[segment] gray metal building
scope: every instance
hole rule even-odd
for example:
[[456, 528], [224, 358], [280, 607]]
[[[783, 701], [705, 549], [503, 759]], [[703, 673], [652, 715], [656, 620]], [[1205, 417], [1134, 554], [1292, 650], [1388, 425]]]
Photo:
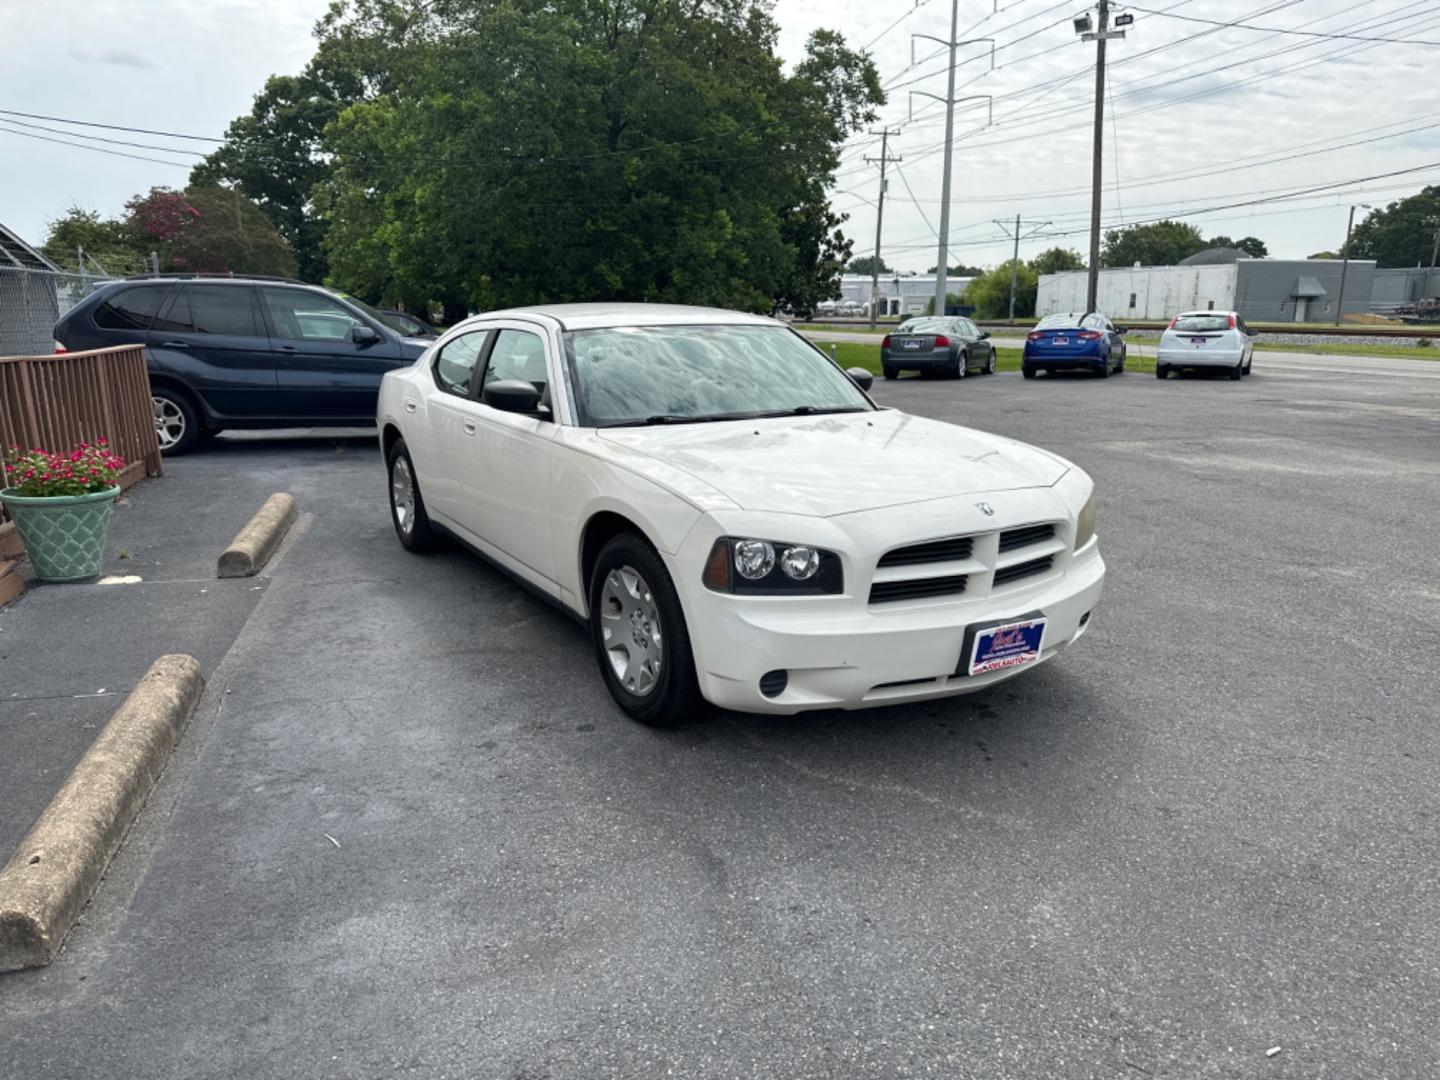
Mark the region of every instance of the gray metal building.
[[1341, 305], [1340, 290], [1343, 263], [1339, 260], [1280, 260], [1238, 259], [1234, 307], [1245, 320], [1259, 322], [1333, 322], [1338, 304], [1342, 314], [1369, 312], [1376, 266], [1374, 260], [1350, 260], [1344, 275], [1344, 297]]

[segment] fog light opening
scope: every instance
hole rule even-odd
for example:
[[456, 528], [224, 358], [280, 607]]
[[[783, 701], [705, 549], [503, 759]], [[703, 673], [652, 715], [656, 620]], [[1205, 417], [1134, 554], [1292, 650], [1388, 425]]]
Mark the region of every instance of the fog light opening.
[[1088, 611], [1082, 615], [1078, 622], [1079, 627], [1083, 627], [1087, 624], [1092, 612]]
[[788, 671], [781, 669], [766, 672], [759, 680], [759, 688], [762, 695], [768, 698], [775, 698], [786, 690], [788, 683]]

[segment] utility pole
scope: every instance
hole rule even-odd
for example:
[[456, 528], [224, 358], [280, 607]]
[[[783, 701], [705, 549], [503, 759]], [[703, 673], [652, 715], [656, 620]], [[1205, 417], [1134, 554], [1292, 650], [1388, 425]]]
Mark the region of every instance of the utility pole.
[[1342, 250], [1342, 271], [1339, 288], [1339, 295], [1337, 299], [1334, 325], [1339, 326], [1342, 319], [1344, 295], [1348, 270], [1349, 248], [1355, 211], [1357, 207], [1371, 209], [1370, 204], [1352, 204], [1350, 208], [1345, 241]]
[[[914, 39], [925, 38], [949, 46], [947, 90], [944, 98], [922, 92], [911, 91], [913, 119], [913, 95], [918, 94], [946, 103], [945, 142], [936, 280], [936, 292], [933, 315], [944, 316], [947, 291], [948, 251], [948, 234], [951, 190], [953, 131], [954, 126], [956, 53], [959, 46], [983, 42], [991, 43], [991, 70], [994, 68], [994, 40], [989, 38], [957, 41], [959, 0], [952, 0], [952, 19], [949, 37], [943, 40], [929, 35], [912, 35], [912, 62], [914, 58]], [[958, 100], [965, 101], [985, 98], [991, 102], [991, 113], [987, 125], [993, 121], [993, 98], [989, 95], [977, 95]]]
[[[1095, 311], [1097, 307], [1098, 279], [1100, 255], [1100, 225], [1102, 182], [1103, 131], [1105, 84], [1106, 42], [1112, 38], [1124, 38], [1125, 30], [1109, 30], [1109, 0], [1099, 0], [1097, 7], [1098, 21], [1096, 30], [1091, 32], [1088, 12], [1074, 19], [1075, 30], [1084, 42], [1094, 40], [1097, 44], [1096, 77], [1093, 148], [1090, 244], [1087, 291], [1087, 311]], [[1126, 14], [1117, 19], [1117, 25], [1129, 25], [1133, 20], [1133, 15]]]
[[881, 242], [884, 204], [888, 181], [886, 175], [888, 162], [902, 162], [902, 157], [888, 157], [888, 137], [892, 134], [899, 134], [899, 129], [893, 132], [886, 128], [879, 133], [883, 141], [880, 158], [865, 157], [864, 161], [870, 163], [878, 162], [880, 166], [880, 187], [877, 214], [876, 236], [872, 266], [872, 284], [869, 325], [872, 330], [876, 327], [878, 301], [878, 281], [881, 253]]
[[[1042, 222], [1032, 228], [1031, 232], [1022, 237], [1021, 232], [1022, 227], [1021, 216], [1017, 214], [1014, 226], [1014, 253], [1012, 259], [1012, 266], [1009, 309], [1009, 320], [1013, 322], [1015, 315], [1018, 269], [1018, 251], [1020, 240], [1034, 235], [1042, 228], [1053, 223], [1049, 221]], [[1008, 223], [995, 219], [994, 223], [1002, 228], [1009, 235]]]

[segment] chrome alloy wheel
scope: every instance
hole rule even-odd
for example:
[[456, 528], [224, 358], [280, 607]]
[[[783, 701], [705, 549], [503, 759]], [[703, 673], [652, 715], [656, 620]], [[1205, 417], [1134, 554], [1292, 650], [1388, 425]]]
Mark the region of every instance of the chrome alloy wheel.
[[651, 588], [639, 572], [628, 564], [611, 571], [604, 580], [600, 597], [600, 622], [604, 649], [616, 679], [631, 694], [641, 698], [654, 691], [659, 681], [663, 660], [663, 638], [660, 614]]
[[184, 414], [173, 400], [167, 398], [152, 396], [152, 406], [155, 425], [160, 451], [171, 449], [183, 439], [186, 433], [186, 419]]
[[396, 523], [401, 533], [408, 537], [414, 528], [416, 509], [415, 486], [408, 459], [402, 454], [395, 458], [391, 472], [391, 494], [392, 508]]

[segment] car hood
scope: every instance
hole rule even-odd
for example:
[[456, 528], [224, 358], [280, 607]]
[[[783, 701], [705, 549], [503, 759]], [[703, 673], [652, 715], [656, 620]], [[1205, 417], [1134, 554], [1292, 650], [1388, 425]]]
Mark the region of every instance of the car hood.
[[1064, 460], [1014, 440], [889, 409], [864, 413], [598, 430], [600, 441], [649, 457], [668, 468], [679, 469], [708, 484], [743, 509], [827, 517], [959, 495], [1053, 485], [1071, 467]]

